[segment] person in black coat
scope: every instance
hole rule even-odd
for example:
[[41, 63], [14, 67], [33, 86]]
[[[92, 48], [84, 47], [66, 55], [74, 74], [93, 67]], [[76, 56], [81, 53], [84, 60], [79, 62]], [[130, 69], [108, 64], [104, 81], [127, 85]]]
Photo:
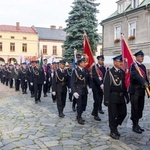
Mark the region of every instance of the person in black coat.
[[[69, 84], [71, 84], [71, 77], [73, 68], [72, 67], [72, 62], [68, 62], [69, 66], [66, 70], [68, 75], [68, 79], [67, 79]], [[72, 102], [72, 98], [73, 94], [71, 90], [71, 88], [68, 89], [69, 97], [70, 102]]]
[[107, 70], [106, 75], [104, 79], [104, 105], [107, 106], [108, 106], [109, 127], [110, 127], [110, 136], [115, 139], [119, 139], [120, 135], [117, 128], [119, 124], [120, 125], [121, 125], [127, 114], [126, 102], [127, 103], [129, 103], [129, 97], [127, 91], [127, 89], [125, 83], [125, 72], [121, 69], [122, 65], [122, 55], [120, 55], [113, 58], [114, 62], [114, 66], [110, 69]]
[[55, 97], [56, 94], [57, 107], [58, 111], [58, 116], [62, 118], [65, 116], [63, 112], [64, 110], [64, 108], [66, 104], [67, 88], [67, 86], [69, 86], [67, 79], [68, 79], [66, 70], [64, 69], [65, 65], [66, 62], [63, 60], [62, 59], [59, 63], [59, 68], [55, 70], [54, 75], [52, 81], [52, 93]]
[[44, 97], [47, 97], [48, 87], [48, 78], [49, 80], [48, 74], [47, 61], [47, 59], [44, 59], [44, 63], [43, 66], [45, 77], [44, 81], [43, 88]]
[[27, 94], [27, 69], [25, 61], [24, 63], [20, 64], [23, 66], [20, 67], [19, 74], [19, 79], [21, 83], [22, 93], [23, 94]]
[[5, 75], [5, 83], [7, 87], [9, 82], [8, 73], [8, 66], [9, 66], [7, 62], [5, 65], [4, 73]]
[[33, 69], [35, 65], [35, 61], [31, 61], [30, 65], [28, 66], [27, 73], [28, 82], [30, 93], [31, 91], [31, 98], [35, 97], [34, 96], [34, 85], [31, 83], [32, 81], [33, 76], [32, 78], [33, 75]]
[[[91, 93], [92, 92], [91, 88], [91, 84], [90, 75], [88, 71], [85, 67], [85, 60], [84, 58], [77, 60], [77, 66], [78, 66], [77, 68], [73, 70], [71, 80], [71, 88], [73, 95], [76, 99], [77, 105], [77, 120], [79, 124], [83, 125], [85, 124], [85, 120], [82, 117], [82, 112], [86, 110], [87, 102], [87, 95]], [[89, 85], [89, 89], [88, 91], [87, 85]]]
[[93, 115], [95, 120], [100, 121], [101, 121], [101, 120], [98, 115], [98, 109], [100, 113], [103, 114], [104, 114], [103, 110], [102, 109], [103, 91], [103, 81], [105, 74], [106, 70], [104, 66], [104, 56], [102, 55], [98, 56], [97, 57], [98, 63], [92, 67], [92, 85], [93, 97], [94, 101], [92, 115]]
[[[144, 53], [141, 51], [139, 51], [133, 55], [136, 57], [136, 61], [135, 63], [131, 65], [130, 72], [130, 83], [129, 90], [131, 102], [131, 118], [133, 125], [132, 130], [137, 133], [141, 134], [141, 133], [145, 130], [139, 126], [139, 119], [141, 119], [143, 114], [144, 105], [145, 99], [145, 87], [148, 87], [149, 82], [148, 79], [146, 71], [146, 67], [142, 64], [144, 57]], [[137, 69], [138, 67], [140, 71], [142, 75], [142, 77], [139, 73]]]
[[34, 85], [34, 90], [35, 104], [38, 104], [36, 103], [41, 102], [41, 98], [40, 100], [41, 96], [42, 86], [44, 82], [45, 79], [44, 70], [42, 66], [40, 66], [39, 61], [39, 60], [36, 61], [36, 65], [37, 66], [33, 67], [33, 72], [31, 73], [33, 73], [31, 82], [29, 83], [32, 85]]
[[15, 65], [13, 71], [13, 77], [15, 81], [15, 91], [19, 91], [20, 87], [19, 73], [20, 68], [19, 64], [15, 63]]
[[14, 65], [10, 64], [7, 70], [8, 72], [9, 85], [11, 89], [13, 86], [13, 77], [14, 79], [13, 74], [13, 66]]

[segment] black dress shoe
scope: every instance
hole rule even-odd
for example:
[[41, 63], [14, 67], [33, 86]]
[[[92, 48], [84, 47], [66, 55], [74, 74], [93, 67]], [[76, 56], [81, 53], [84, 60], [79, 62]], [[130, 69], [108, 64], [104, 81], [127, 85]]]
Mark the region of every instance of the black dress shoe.
[[78, 121], [79, 124], [84, 125], [85, 122], [84, 122], [82, 118], [79, 118]]
[[142, 134], [142, 132], [138, 127], [138, 126], [134, 127], [133, 126], [132, 130], [137, 133], [140, 134]]
[[99, 110], [100, 115], [101, 114], [104, 114], [104, 111], [103, 110]]
[[74, 108], [73, 106], [72, 109], [75, 113], [76, 109], [75, 106]]
[[101, 120], [99, 116], [94, 116], [94, 119], [98, 121], [102, 121]]
[[40, 98], [38, 101], [41, 102]]
[[59, 113], [59, 117], [62, 118], [64, 118], [65, 115], [63, 113]]
[[35, 101], [35, 104], [39, 103], [37, 102], [39, 101]]
[[121, 135], [118, 130], [116, 130], [116, 134], [120, 137]]
[[91, 115], [94, 116], [95, 116], [95, 113], [92, 111]]
[[47, 94], [44, 94], [44, 97], [47, 97]]
[[53, 100], [53, 104], [54, 103], [57, 101]]
[[146, 131], [138, 125], [138, 127], [142, 132]]
[[116, 133], [112, 132], [111, 131], [110, 136], [114, 139], [119, 140], [119, 137]]

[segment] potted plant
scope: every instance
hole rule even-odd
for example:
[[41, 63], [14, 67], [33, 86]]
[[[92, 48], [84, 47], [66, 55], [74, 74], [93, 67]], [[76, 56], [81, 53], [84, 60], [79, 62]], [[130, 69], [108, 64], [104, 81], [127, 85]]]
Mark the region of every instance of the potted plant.
[[134, 40], [136, 38], [134, 37], [136, 36], [132, 35], [127, 39], [130, 40]]
[[120, 41], [120, 39], [116, 38], [114, 41], [114, 43], [119, 43]]

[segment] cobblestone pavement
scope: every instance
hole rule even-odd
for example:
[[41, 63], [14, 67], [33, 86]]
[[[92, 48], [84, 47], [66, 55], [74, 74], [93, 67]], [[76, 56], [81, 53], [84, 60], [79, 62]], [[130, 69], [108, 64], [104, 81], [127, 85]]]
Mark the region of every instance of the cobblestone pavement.
[[143, 118], [140, 122], [140, 125], [144, 127], [146, 130], [142, 135], [132, 132], [131, 126], [132, 127], [130, 119], [130, 103], [128, 106], [128, 114], [123, 124], [119, 129], [121, 136], [120, 140], [115, 140], [109, 137], [108, 119], [107, 112], [107, 108], [103, 107], [105, 111], [105, 114], [100, 116], [102, 120], [101, 122], [95, 121], [91, 115], [91, 110], [93, 105], [92, 96], [89, 97], [88, 104], [86, 112], [84, 112], [83, 117], [86, 121], [86, 125], [78, 125], [75, 119], [76, 113], [72, 111], [71, 106], [71, 102], [67, 99], [66, 107], [64, 111], [66, 116], [62, 119], [58, 117], [56, 106], [56, 103], [53, 103], [50, 94], [45, 98], [41, 98], [42, 102], [34, 105], [34, 99], [30, 98], [30, 94], [22, 95], [21, 92], [16, 92], [12, 89], [0, 84], [0, 150], [79, 150], [83, 149], [84, 150], [149, 150], [150, 148], [150, 100], [146, 99], [144, 114]]

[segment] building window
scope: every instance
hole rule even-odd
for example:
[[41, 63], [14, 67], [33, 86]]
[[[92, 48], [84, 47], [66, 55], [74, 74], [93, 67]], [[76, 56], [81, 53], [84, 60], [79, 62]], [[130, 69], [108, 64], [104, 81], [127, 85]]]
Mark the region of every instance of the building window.
[[10, 43], [10, 52], [15, 52], [15, 43]]
[[0, 51], [2, 51], [2, 42], [0, 42]]
[[129, 34], [128, 32], [129, 37], [132, 36], [136, 36], [136, 22], [130, 22], [129, 25]]
[[43, 54], [47, 54], [47, 45], [43, 45]]
[[14, 39], [16, 37], [12, 36], [11, 35], [11, 39]]
[[124, 3], [120, 3], [119, 5], [118, 3], [118, 13], [122, 13], [124, 10]]
[[26, 40], [28, 38], [24, 37], [23, 36], [23, 40]]
[[53, 46], [53, 55], [57, 55], [57, 46]]
[[121, 37], [121, 26], [115, 26], [114, 31], [114, 39], [120, 39]]
[[132, 3], [133, 8], [137, 8], [139, 3], [139, 0], [133, 0]]
[[62, 48], [62, 56], [64, 54], [65, 50], [65, 48]]
[[28, 44], [24, 43], [22, 45], [22, 52], [27, 52], [27, 45]]
[[0, 37], [1, 38], [2, 38], [1, 34]]

